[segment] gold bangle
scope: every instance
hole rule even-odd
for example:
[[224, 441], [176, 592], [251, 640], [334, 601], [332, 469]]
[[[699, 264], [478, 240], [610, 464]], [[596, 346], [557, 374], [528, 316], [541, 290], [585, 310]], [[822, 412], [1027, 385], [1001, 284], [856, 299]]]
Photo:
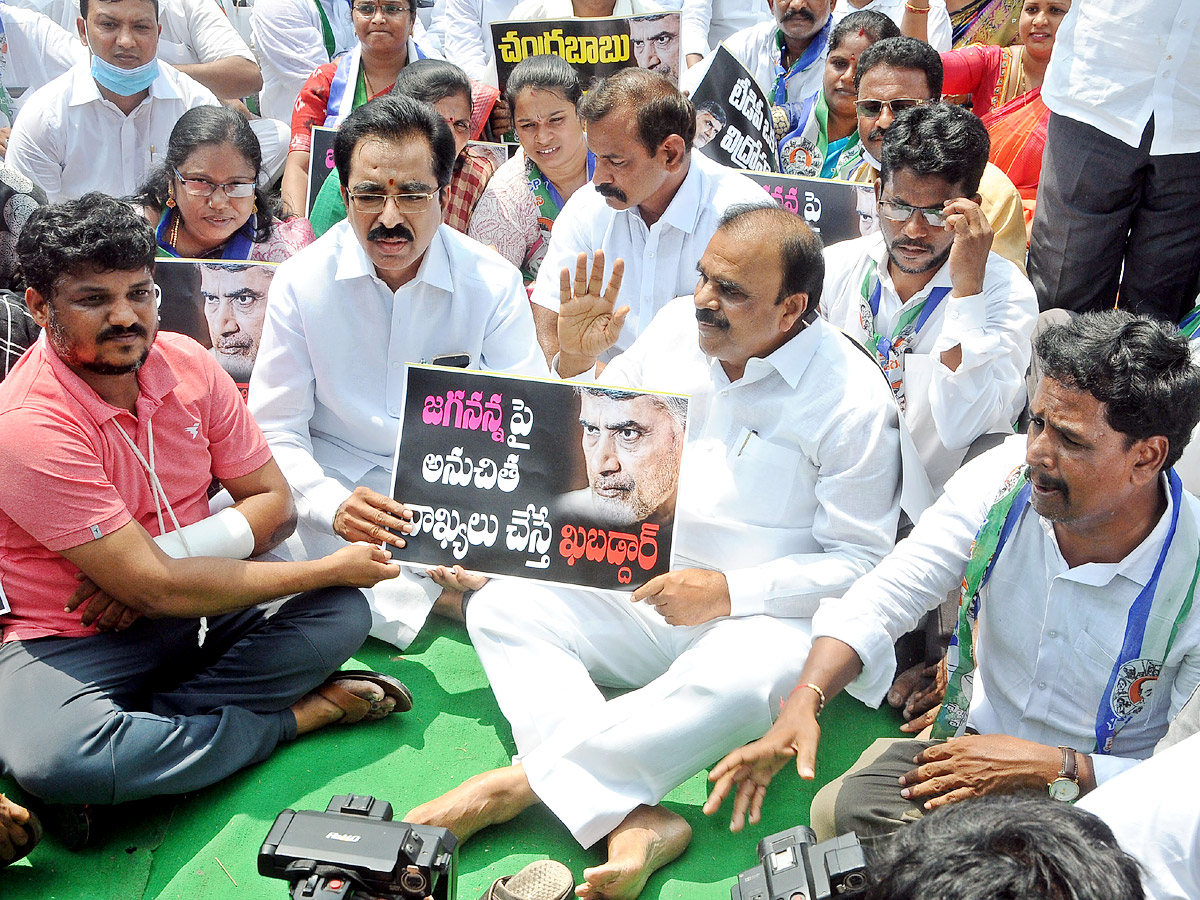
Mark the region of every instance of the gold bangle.
[[818, 698], [818, 705], [816, 715], [819, 717], [826, 704], [826, 697], [821, 687], [815, 684], [806, 682], [797, 685], [792, 693], [794, 694], [802, 688], [809, 688], [817, 694]]
[[912, 3], [907, 0], [904, 5], [907, 10], [915, 14], [928, 14], [930, 11], [930, 7], [921, 8], [913, 6]]

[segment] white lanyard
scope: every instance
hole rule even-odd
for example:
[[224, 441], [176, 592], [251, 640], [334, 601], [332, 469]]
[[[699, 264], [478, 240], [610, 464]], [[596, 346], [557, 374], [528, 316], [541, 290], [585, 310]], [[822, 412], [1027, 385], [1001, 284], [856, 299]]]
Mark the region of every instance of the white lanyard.
[[[135, 442], [114, 418], [113, 422], [143, 468], [147, 475], [156, 504], [156, 513], [160, 534], [166, 534], [162, 511], [164, 507], [187, 556], [191, 558], [192, 554], [184, 533], [172, 508], [166, 493], [154, 469], [154, 444], [152, 422], [148, 419], [146, 423], [149, 456], [149, 460], [142, 454]], [[207, 617], [201, 616], [198, 637], [199, 646], [203, 646], [208, 629]]]

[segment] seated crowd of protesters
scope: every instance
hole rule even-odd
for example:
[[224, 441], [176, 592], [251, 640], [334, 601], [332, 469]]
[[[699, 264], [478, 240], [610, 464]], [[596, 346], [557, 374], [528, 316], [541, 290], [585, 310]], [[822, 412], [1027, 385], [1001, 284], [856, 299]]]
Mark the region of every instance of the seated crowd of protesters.
[[[1200, 499], [1200, 328], [1200, 24], [1185, 0], [745, 0], [449, 0], [431, 13], [413, 0], [256, 0], [247, 46], [213, 0], [22, 0], [1, 8], [0, 353], [0, 769], [25, 795], [0, 799], [0, 869], [37, 851], [41, 808], [88, 818], [96, 807], [195, 791], [260, 761], [308, 731], [407, 712], [413, 696], [391, 673], [340, 669], [369, 636], [405, 649], [433, 614], [463, 624], [513, 736], [514, 757], [407, 811], [405, 821], [449, 828], [461, 841], [541, 804], [598, 862], [567, 879], [558, 896], [631, 900], [690, 844], [691, 826], [662, 799], [708, 766], [713, 784], [703, 812], [757, 823], [774, 774], [788, 764], [815, 778], [826, 704], [840, 692], [903, 709], [902, 735], [872, 743], [799, 814], [822, 839], [855, 830], [873, 858], [869, 897], [967, 897], [963, 867], [1014, 896], [1092, 897], [1101, 870], [1114, 897], [1200, 897], [1200, 808], [1181, 786], [1200, 761]], [[411, 507], [391, 494], [407, 364], [451, 359], [468, 370], [581, 382], [580, 395], [614, 386], [602, 431], [632, 435], [679, 468], [663, 483], [614, 451], [603, 475], [646, 521], [654, 488], [676, 504], [674, 568], [627, 593], [482, 576], [453, 562], [417, 569], [387, 563], [416, 528]], [[866, 201], [864, 236], [826, 245], [806, 220], [711, 154], [726, 111], [690, 100], [724, 45], [769, 99], [781, 172], [857, 184]], [[156, 258], [277, 264], [238, 384], [197, 341], [161, 327]], [[591, 79], [558, 56], [527, 57], [499, 84], [489, 25], [495, 21], [650, 15], [630, 36], [637, 64]], [[666, 400], [647, 430], [628, 411], [642, 389], [690, 396], [687, 428]], [[532, 879], [511, 878], [502, 896], [533, 900]], [[334, 129], [328, 156], [314, 156], [314, 125]]]

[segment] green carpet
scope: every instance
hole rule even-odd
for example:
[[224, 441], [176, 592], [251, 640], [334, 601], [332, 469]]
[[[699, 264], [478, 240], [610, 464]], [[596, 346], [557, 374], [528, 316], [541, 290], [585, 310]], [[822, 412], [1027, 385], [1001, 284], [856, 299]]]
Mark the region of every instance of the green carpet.
[[[276, 814], [284, 808], [323, 810], [332, 794], [372, 794], [394, 804], [397, 820], [411, 807], [450, 789], [469, 776], [508, 763], [513, 750], [511, 734], [498, 709], [465, 633], [455, 626], [432, 620], [416, 643], [403, 653], [372, 639], [349, 664], [388, 672], [404, 680], [416, 698], [413, 712], [384, 722], [344, 728], [332, 727], [280, 748], [271, 759], [201, 792], [181, 798], [148, 800], [112, 810], [99, 845], [77, 853], [66, 852], [50, 836], [25, 860], [0, 872], [0, 897], [4, 900], [192, 900], [285, 898], [286, 883], [257, 875], [256, 854]], [[704, 772], [683, 784], [666, 798], [665, 805], [685, 817], [694, 829], [693, 843], [679, 860], [654, 875], [642, 896], [648, 900], [726, 900], [737, 873], [754, 864], [756, 843], [765, 835], [807, 822], [809, 801], [818, 786], [846, 769], [873, 738], [897, 734], [898, 717], [890, 711], [872, 711], [843, 695], [832, 702], [822, 717], [824, 733], [816, 783], [803, 783], [789, 767], [773, 783], [762, 823], [734, 837], [727, 830], [728, 815], [708, 819], [699, 811], [708, 791]], [[543, 807], [534, 807], [507, 824], [478, 833], [460, 852], [459, 898], [475, 900], [495, 877], [513, 873], [532, 860], [549, 857], [566, 863], [579, 882], [583, 869], [603, 859], [602, 845], [583, 851]], [[20, 798], [12, 784], [0, 781], [0, 790]]]

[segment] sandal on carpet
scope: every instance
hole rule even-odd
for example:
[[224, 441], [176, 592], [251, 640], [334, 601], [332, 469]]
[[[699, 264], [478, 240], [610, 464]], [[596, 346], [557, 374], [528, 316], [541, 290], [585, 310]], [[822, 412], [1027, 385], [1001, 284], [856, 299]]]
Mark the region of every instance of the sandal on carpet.
[[27, 843], [22, 847], [14, 847], [16, 854], [12, 860], [0, 860], [0, 869], [1, 869], [26, 857], [40, 841], [43, 835], [43, 830], [39, 818], [29, 809], [29, 820], [22, 827], [27, 837]]
[[485, 892], [479, 900], [564, 900], [573, 893], [574, 880], [569, 869], [560, 862], [548, 859], [532, 862], [516, 874], [497, 879]]
[[[326, 681], [315, 690], [317, 694], [344, 711], [345, 715], [338, 720], [338, 724], [353, 724], [365, 719], [371, 721], [384, 718], [392, 713], [402, 713], [411, 710], [413, 705], [411, 692], [401, 681], [385, 674], [366, 670], [346, 670], [333, 673]], [[370, 682], [383, 689], [384, 697], [380, 700], [372, 701], [352, 693], [336, 683], [342, 680], [353, 680]], [[381, 705], [389, 697], [395, 701], [392, 710], [387, 710]]]

